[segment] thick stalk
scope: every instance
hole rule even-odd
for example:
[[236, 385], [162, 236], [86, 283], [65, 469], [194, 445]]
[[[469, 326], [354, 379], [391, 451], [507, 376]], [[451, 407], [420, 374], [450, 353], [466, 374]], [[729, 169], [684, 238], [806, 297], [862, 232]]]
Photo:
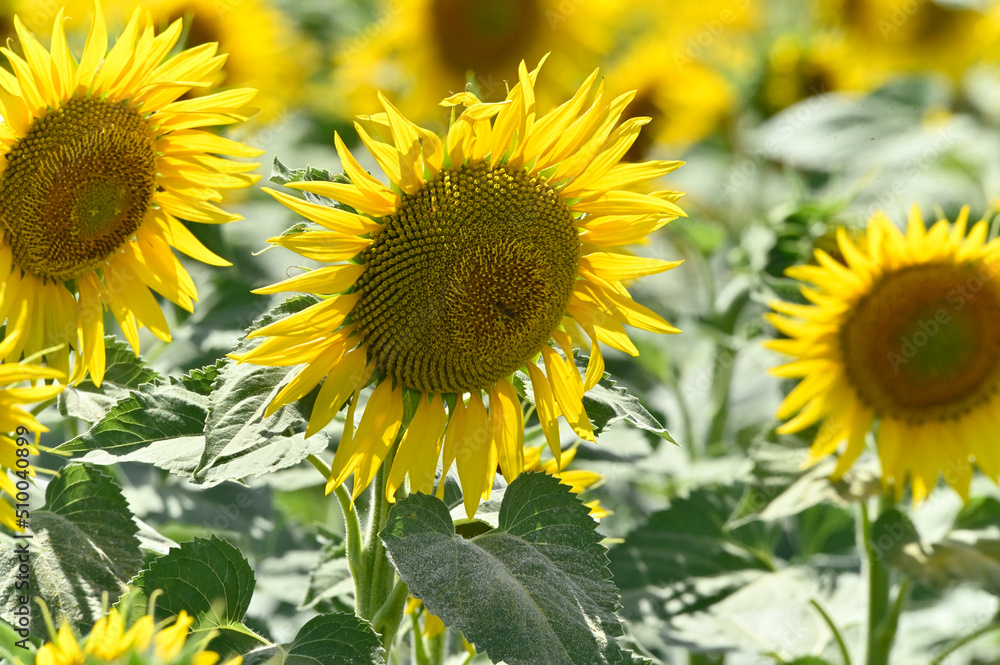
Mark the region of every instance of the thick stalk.
[[[340, 505], [345, 523], [346, 554], [355, 588], [355, 599], [359, 598], [360, 594], [359, 582], [361, 541], [360, 522], [352, 500], [348, 492], [342, 485], [335, 489], [335, 495]], [[329, 478], [331, 471], [321, 459], [314, 455], [310, 454], [307, 459], [325, 478]]]
[[[867, 505], [860, 501], [859, 549], [865, 553], [865, 558], [869, 585], [868, 612], [866, 640], [866, 665], [888, 665], [889, 655], [895, 634], [900, 605], [891, 603], [890, 598], [891, 583], [890, 572], [884, 561], [884, 553], [873, 545], [871, 535], [873, 520], [869, 515]], [[906, 593], [906, 589], [900, 588], [900, 594]], [[901, 602], [902, 596], [896, 599]]]

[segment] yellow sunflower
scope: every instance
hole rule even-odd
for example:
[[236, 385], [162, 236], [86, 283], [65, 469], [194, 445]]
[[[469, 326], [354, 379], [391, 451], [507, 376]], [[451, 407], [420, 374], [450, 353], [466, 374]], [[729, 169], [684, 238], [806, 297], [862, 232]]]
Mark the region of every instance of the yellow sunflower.
[[[64, 381], [66, 376], [56, 369], [32, 364], [2, 363], [0, 369], [0, 409], [0, 495], [6, 495], [5, 500], [0, 501], [0, 523], [13, 530], [23, 530], [23, 524], [18, 525], [16, 503], [26, 503], [24, 493], [28, 491], [28, 478], [34, 475], [35, 471], [29, 460], [29, 456], [38, 455], [38, 449], [30, 443], [27, 434], [49, 431], [31, 413], [24, 409], [22, 405], [45, 401], [57, 395], [64, 389], [61, 385], [34, 385], [30, 387], [8, 387], [24, 381], [36, 382], [49, 379]], [[27, 310], [22, 308], [18, 322], [0, 344], [0, 357], [5, 357], [17, 343], [27, 318]]]
[[870, 90], [885, 80], [887, 73], [878, 71], [862, 58], [858, 58], [852, 45], [839, 33], [825, 32], [806, 35], [786, 34], [776, 38], [769, 50], [762, 77], [762, 101], [768, 113], [774, 113], [806, 98], [833, 91], [859, 91]]
[[856, 245], [843, 228], [837, 233], [844, 264], [819, 249], [815, 254], [817, 265], [795, 266], [786, 274], [815, 286], [801, 289], [811, 305], [774, 302], [770, 322], [790, 339], [771, 340], [767, 346], [796, 359], [773, 370], [776, 376], [802, 379], [781, 404], [777, 417], [790, 420], [779, 428], [780, 433], [795, 433], [824, 420], [810, 452], [813, 462], [834, 452], [846, 441], [833, 477], [842, 475], [864, 450], [867, 433], [877, 424], [876, 439], [885, 488], [892, 487], [898, 500], [909, 478], [914, 501], [920, 502], [935, 487], [939, 474], [966, 499], [974, 464], [991, 479], [1000, 478], [1000, 453], [992, 437], [1000, 423], [1000, 310], [999, 241], [986, 242], [987, 222], [981, 221], [966, 235], [968, 208], [963, 210], [952, 228], [942, 219], [926, 231], [918, 208], [912, 208], [905, 236], [882, 214], [873, 215], [863, 240]]
[[500, 101], [507, 94], [507, 81], [522, 59], [536, 61], [549, 52], [548, 67], [551, 82], [544, 94], [551, 93], [561, 99], [574, 91], [569, 87], [592, 70], [614, 46], [616, 29], [625, 14], [615, 3], [554, 0], [493, 0], [484, 3], [465, 0], [382, 0], [376, 3], [375, 21], [354, 37], [344, 40], [335, 56], [333, 78], [327, 93], [312, 95], [314, 104], [326, 105], [325, 111], [341, 117], [364, 112], [377, 91], [386, 91], [406, 115], [419, 122], [443, 126], [448, 120], [438, 104], [442, 92], [459, 92], [465, 89], [470, 73], [484, 101]]
[[0, 245], [0, 321], [25, 304], [30, 312], [23, 334], [4, 356], [9, 361], [43, 352], [48, 364], [68, 373], [71, 349], [77, 360], [74, 379], [87, 370], [98, 385], [104, 374], [103, 309], [109, 306], [130, 344], [138, 351], [141, 325], [163, 340], [171, 339], [167, 322], [150, 288], [190, 312], [197, 295], [193, 281], [172, 251], [172, 247], [200, 261], [219, 266], [230, 264], [204, 247], [179, 219], [216, 225], [241, 218], [217, 208], [221, 190], [249, 186], [260, 177], [249, 173], [257, 164], [234, 162], [214, 155], [255, 156], [259, 151], [198, 128], [244, 121], [254, 90], [236, 89], [190, 100], [174, 101], [189, 89], [207, 84], [225, 61], [212, 44], [185, 51], [165, 60], [182, 31], [181, 20], [156, 36], [149, 16], [137, 10], [110, 52], [100, 3], [79, 64], [70, 53], [64, 34], [61, 8], [54, 23], [50, 53], [15, 19], [25, 59], [3, 48], [15, 75], [0, 69], [0, 151], [0, 216], [4, 232]]
[[747, 43], [758, 22], [758, 9], [756, 0], [725, 1], [715, 0], [675, 3], [666, 12], [659, 4], [632, 0], [622, 8], [629, 34], [634, 35], [610, 67], [608, 78], [613, 91], [636, 90], [637, 95], [627, 114], [652, 118], [647, 130], [627, 157], [630, 161], [642, 159], [654, 143], [682, 146], [699, 141], [719, 127], [735, 110], [739, 95], [733, 81], [747, 73], [753, 62]]
[[[186, 645], [190, 627], [193, 623], [193, 618], [182, 610], [172, 625], [157, 630], [152, 616], [146, 615], [126, 630], [126, 620], [116, 609], [112, 608], [108, 615], [98, 620], [86, 638], [78, 640], [69, 627], [64, 624], [50, 641], [40, 646], [35, 659], [36, 665], [79, 665], [104, 662], [155, 663], [166, 665], [173, 663], [190, 663], [194, 665], [214, 665], [221, 659], [218, 653], [204, 650], [205, 639], [198, 645]], [[238, 656], [227, 661], [225, 665], [240, 665], [243, 658]]]
[[1000, 56], [1000, 11], [984, 2], [979, 9], [972, 4], [930, 0], [818, 0], [819, 18], [827, 26], [833, 26], [842, 31], [851, 46], [851, 59], [864, 64], [871, 70], [888, 73], [930, 71], [941, 72], [957, 79], [972, 65]]
[[[183, 45], [189, 48], [217, 42], [219, 50], [227, 54], [225, 65], [213, 75], [210, 91], [218, 87], [251, 87], [259, 92], [253, 104], [261, 110], [253, 119], [254, 123], [269, 123], [279, 121], [299, 100], [304, 81], [311, 72], [314, 55], [312, 46], [297, 36], [293, 25], [286, 16], [267, 0], [119, 0], [115, 1], [130, 8], [140, 6], [151, 14], [155, 25], [165, 27], [179, 18], [183, 19], [186, 29]], [[193, 90], [192, 94], [202, 94], [206, 91]]]
[[[410, 122], [382, 96], [385, 113], [371, 118], [384, 142], [374, 140], [360, 124], [355, 128], [392, 185], [387, 187], [363, 170], [338, 136], [335, 142], [350, 183], [303, 181], [288, 186], [350, 205], [357, 213], [310, 203], [284, 193], [266, 190], [283, 204], [326, 229], [274, 237], [271, 242], [330, 265], [259, 290], [257, 294], [297, 291], [331, 296], [299, 313], [253, 332], [265, 341], [236, 359], [266, 365], [303, 365], [268, 407], [268, 413], [299, 398], [323, 381], [306, 434], [318, 432], [349, 401], [346, 429], [335, 456], [328, 490], [338, 486], [353, 472], [355, 497], [370, 483], [402, 427], [405, 394], [416, 403], [412, 419], [402, 438], [386, 484], [390, 501], [407, 474], [414, 491], [431, 492], [439, 454], [445, 471], [456, 463], [469, 516], [490, 490], [497, 464], [509, 481], [523, 470], [522, 407], [511, 374], [524, 367], [533, 386], [539, 419], [555, 456], [560, 454], [557, 416], [561, 413], [580, 438], [594, 439], [581, 396], [601, 378], [604, 366], [598, 341], [632, 355], [637, 353], [621, 324], [662, 333], [678, 331], [652, 311], [632, 301], [622, 282], [670, 269], [679, 263], [642, 258], [621, 251], [682, 213], [671, 190], [638, 195], [622, 188], [667, 174], [681, 164], [673, 161], [617, 164], [649, 118], [635, 118], [615, 127], [633, 93], [609, 99], [594, 72], [569, 102], [544, 115], [537, 114], [534, 91], [538, 68], [530, 73], [521, 62], [517, 83], [502, 103], [484, 103], [468, 92], [443, 100], [449, 106], [466, 105], [443, 138]], [[590, 338], [590, 364], [583, 379], [573, 361], [573, 340], [582, 341], [584, 332]], [[378, 380], [355, 432], [353, 424], [360, 391], [374, 374]]]

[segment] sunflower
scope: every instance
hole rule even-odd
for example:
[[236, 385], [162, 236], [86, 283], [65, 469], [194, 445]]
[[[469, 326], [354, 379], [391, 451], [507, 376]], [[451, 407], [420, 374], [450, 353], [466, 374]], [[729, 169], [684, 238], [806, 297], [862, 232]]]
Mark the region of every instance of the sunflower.
[[[304, 81], [310, 73], [311, 64], [314, 60], [311, 45], [297, 37], [294, 26], [287, 17], [267, 0], [119, 0], [115, 1], [130, 8], [139, 6], [150, 13], [156, 26], [165, 27], [180, 17], [187, 28], [182, 43], [187, 49], [215, 42], [227, 56], [226, 64], [212, 76], [210, 91], [220, 86], [233, 87], [252, 87], [258, 91], [253, 104], [261, 110], [253, 119], [254, 123], [272, 123], [280, 120], [299, 100]], [[189, 94], [204, 94], [207, 90], [193, 90]]]
[[991, 479], [1000, 478], [1000, 454], [991, 435], [1000, 424], [1000, 281], [997, 271], [1000, 241], [985, 242], [988, 224], [982, 220], [966, 235], [969, 210], [964, 208], [952, 228], [942, 219], [926, 231], [919, 209], [912, 208], [905, 235], [881, 213], [874, 215], [861, 242], [855, 244], [843, 228], [837, 234], [842, 263], [819, 249], [815, 254], [817, 264], [791, 267], [786, 274], [815, 286], [801, 289], [811, 305], [774, 302], [770, 322], [789, 338], [770, 341], [768, 347], [796, 358], [772, 371], [778, 377], [802, 379], [781, 404], [777, 417], [790, 420], [779, 428], [779, 433], [795, 433], [824, 420], [810, 452], [812, 462], [833, 453], [846, 441], [833, 475], [838, 479], [864, 450], [867, 433], [877, 424], [876, 440], [885, 488], [892, 487], [898, 500], [909, 478], [915, 502], [922, 501], [936, 484], [939, 474], [963, 497], [967, 499], [974, 464]]
[[652, 118], [646, 132], [627, 157], [629, 161], [642, 159], [653, 143], [682, 146], [699, 141], [717, 128], [734, 113], [739, 94], [732, 80], [744, 77], [753, 61], [748, 46], [748, 38], [757, 25], [759, 11], [756, 0], [727, 1], [705, 0], [698, 2], [675, 3], [665, 12], [659, 4], [632, 0], [621, 9], [626, 21], [624, 28], [632, 37], [610, 67], [608, 79], [613, 83], [613, 91], [636, 90], [637, 95], [627, 114]]
[[875, 70], [870, 63], [856, 57], [856, 50], [842, 35], [832, 32], [804, 35], [788, 33], [775, 39], [769, 50], [762, 76], [761, 100], [767, 113], [775, 113], [803, 99], [832, 91], [860, 91], [869, 90], [885, 80], [886, 74]]
[[[348, 400], [347, 427], [334, 458], [329, 491], [354, 474], [355, 497], [369, 484], [403, 426], [404, 398], [413, 406], [412, 420], [403, 435], [385, 486], [390, 500], [408, 475], [413, 490], [431, 492], [439, 453], [446, 471], [456, 462], [469, 516], [489, 493], [497, 464], [509, 481], [523, 470], [522, 409], [511, 375], [523, 367], [534, 389], [538, 416], [554, 455], [560, 455], [557, 415], [561, 413], [579, 437], [593, 441], [591, 426], [580, 399], [604, 374], [599, 342], [633, 355], [638, 354], [621, 324], [662, 333], [678, 332], [658, 315], [633, 301], [621, 282], [670, 269], [679, 263], [641, 258], [620, 251], [682, 213], [675, 203], [679, 192], [631, 193], [622, 188], [670, 173], [680, 162], [665, 161], [618, 165], [648, 118], [635, 118], [614, 127], [634, 93], [608, 98], [595, 70], [571, 100], [545, 115], [537, 115], [534, 91], [538, 68], [530, 74], [522, 61], [517, 82], [502, 103], [484, 103], [468, 92], [448, 97], [442, 104], [465, 107], [443, 138], [410, 122], [381, 95], [384, 112], [371, 120], [386, 142], [374, 140], [360, 124], [355, 129], [392, 184], [389, 188], [363, 170], [338, 135], [335, 142], [350, 183], [301, 181], [286, 186], [340, 202], [356, 212], [310, 203], [284, 193], [266, 190], [283, 204], [326, 229], [287, 234], [269, 241], [330, 265], [255, 291], [266, 294], [295, 291], [332, 296], [294, 315], [252, 332], [264, 342], [234, 359], [266, 365], [304, 365], [270, 403], [267, 414], [305, 395], [323, 381], [305, 435], [317, 433]], [[573, 360], [573, 344], [590, 338], [591, 360], [582, 379]], [[377, 381], [356, 431], [353, 424], [360, 391], [373, 376]]]
[[566, 87], [591, 71], [614, 46], [616, 29], [625, 14], [614, 3], [555, 0], [492, 0], [488, 2], [469, 2], [465, 0], [382, 0], [376, 4], [375, 21], [357, 36], [345, 40], [334, 58], [334, 75], [326, 93], [313, 95], [314, 103], [329, 105], [323, 110], [339, 117], [363, 112], [377, 91], [387, 91], [405, 114], [419, 122], [443, 126], [448, 120], [438, 104], [441, 91], [458, 92], [465, 89], [470, 76], [483, 101], [501, 101], [507, 93], [506, 80], [522, 60], [534, 61], [549, 53], [548, 68], [552, 82], [543, 93], [561, 97], [574, 91]]
[[957, 80], [973, 64], [997, 58], [1000, 35], [1000, 14], [986, 2], [977, 8], [974, 3], [961, 3], [933, 0], [819, 0], [818, 13], [823, 24], [840, 30], [850, 43], [853, 60], [866, 65], [870, 70], [885, 73], [930, 71], [941, 72]]
[[100, 3], [79, 64], [70, 53], [63, 31], [62, 9], [56, 16], [49, 53], [15, 18], [15, 25], [25, 59], [3, 48], [15, 75], [0, 70], [0, 147], [4, 156], [0, 170], [0, 219], [4, 224], [0, 249], [0, 321], [25, 304], [30, 311], [24, 333], [5, 355], [8, 361], [42, 352], [49, 365], [68, 373], [71, 349], [76, 358], [75, 379], [86, 369], [98, 385], [104, 375], [103, 308], [109, 307], [134, 350], [139, 348], [138, 330], [143, 325], [163, 341], [171, 339], [167, 322], [150, 288], [190, 312], [197, 295], [193, 282], [171, 248], [214, 266], [230, 265], [204, 247], [179, 219], [218, 225], [241, 218], [215, 207], [222, 189], [246, 187], [260, 177], [246, 173], [257, 164], [234, 162], [214, 155], [255, 156], [259, 151], [198, 128], [242, 121], [254, 90], [236, 89], [190, 100], [174, 101], [187, 90], [208, 83], [225, 61], [213, 44], [184, 51], [164, 61], [183, 29], [180, 20], [156, 36], [149, 16], [137, 10], [110, 52]]
[[[32, 414], [24, 409], [22, 405], [43, 401], [56, 396], [64, 387], [60, 385], [37, 385], [30, 387], [8, 387], [23, 381], [36, 382], [49, 379], [64, 381], [66, 376], [56, 369], [32, 364], [4, 363], [0, 365], [0, 402], [0, 485], [0, 490], [11, 498], [0, 502], [0, 523], [13, 530], [24, 530], [17, 522], [14, 501], [26, 491], [24, 483], [36, 472], [28, 460], [28, 455], [38, 455], [38, 449], [29, 443], [26, 434], [49, 431]], [[18, 322], [0, 344], [0, 357], [4, 357], [17, 343], [27, 318], [27, 308], [22, 308]]]
[[[69, 627], [64, 625], [52, 636], [52, 640], [42, 645], [36, 655], [35, 665], [82, 665], [86, 663], [110, 663], [114, 662], [170, 664], [215, 665], [220, 659], [219, 654], [203, 649], [208, 640], [204, 640], [198, 644], [185, 645], [193, 618], [182, 610], [177, 617], [173, 625], [157, 630], [152, 616], [146, 614], [126, 630], [126, 620], [116, 609], [112, 608], [108, 615], [98, 620], [86, 638], [78, 640]], [[225, 665], [240, 665], [243, 658], [238, 656], [228, 661]]]

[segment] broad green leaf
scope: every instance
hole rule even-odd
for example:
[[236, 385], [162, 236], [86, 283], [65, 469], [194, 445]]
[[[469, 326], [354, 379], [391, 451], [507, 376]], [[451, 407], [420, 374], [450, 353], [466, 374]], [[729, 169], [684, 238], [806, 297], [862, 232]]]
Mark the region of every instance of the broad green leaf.
[[618, 647], [614, 638], [623, 632], [616, 614], [617, 595], [607, 568], [607, 557], [587, 508], [565, 486], [544, 473], [523, 474], [508, 486], [501, 506], [497, 528], [468, 540], [457, 535], [446, 505], [435, 497], [416, 493], [398, 503], [391, 511], [385, 528], [380, 534], [392, 561], [412, 593], [423, 601], [428, 610], [461, 633], [495, 662], [503, 661], [511, 665], [593, 665], [626, 661], [629, 657]]
[[156, 609], [175, 617], [182, 609], [195, 618], [191, 629], [192, 633], [204, 633], [215, 630], [221, 631], [219, 636], [212, 640], [210, 649], [224, 654], [242, 654], [262, 644], [264, 640], [243, 625], [242, 621], [249, 606], [255, 585], [253, 570], [238, 549], [214, 535], [211, 539], [200, 538], [183, 543], [180, 547], [153, 561], [133, 579], [130, 606], [143, 611], [152, 592], [157, 589], [163, 592], [156, 600]]
[[1000, 525], [1000, 500], [990, 496], [977, 496], [971, 498], [962, 508], [954, 520], [953, 529], [958, 530], [971, 530], [984, 529]]
[[125, 461], [136, 461], [149, 463], [182, 476], [188, 476], [193, 472], [204, 449], [204, 430], [208, 407], [208, 396], [191, 390], [185, 386], [200, 387], [204, 381], [191, 375], [182, 379], [172, 379], [169, 383], [145, 384], [122, 399], [90, 430], [59, 446], [59, 450], [78, 455], [84, 454], [82, 460], [98, 464], [108, 464]]
[[[303, 435], [315, 394], [280, 409], [270, 416], [264, 417], [264, 411], [294, 368], [286, 367], [267, 367], [228, 361], [222, 369], [209, 397], [208, 414], [205, 430], [206, 445], [195, 475], [198, 482], [211, 485], [227, 480], [260, 475], [297, 464], [309, 455], [326, 450], [328, 437], [322, 431], [307, 441]], [[314, 296], [297, 296], [288, 299], [259, 319], [248, 329], [248, 333], [285, 318], [319, 301]], [[260, 343], [260, 339], [248, 339], [244, 336], [234, 350], [235, 354], [246, 352]]]
[[328, 437], [323, 431], [306, 440], [304, 433], [315, 394], [279, 409], [269, 417], [263, 417], [265, 409], [281, 388], [290, 368], [261, 366], [229, 362], [223, 370], [215, 390], [209, 398], [208, 415], [205, 430], [205, 447], [194, 477], [200, 484], [213, 485], [223, 481], [261, 475], [298, 464], [309, 455], [323, 452], [328, 447]]
[[695, 578], [751, 569], [763, 570], [767, 567], [754, 552], [752, 535], [755, 524], [731, 529], [727, 523], [741, 493], [740, 489], [732, 487], [709, 487], [694, 490], [686, 497], [673, 499], [669, 507], [653, 514], [646, 523], [630, 533], [622, 544], [614, 547], [609, 552], [610, 564], [616, 583], [622, 590], [652, 586], [664, 586]]
[[[31, 556], [30, 597], [39, 596], [45, 601], [57, 624], [65, 622], [87, 629], [101, 616], [101, 594], [108, 593], [113, 599], [123, 592], [129, 579], [139, 570], [142, 560], [136, 526], [120, 489], [108, 473], [99, 468], [74, 463], [64, 468], [47, 486], [45, 508], [31, 512], [30, 527], [33, 537], [16, 541], [27, 544]], [[4, 576], [0, 584], [0, 604], [3, 619], [10, 621], [19, 595], [26, 592], [17, 589], [18, 553], [12, 546], [0, 553], [0, 567]], [[34, 605], [35, 626], [41, 626], [41, 616]]]
[[76, 386], [68, 386], [59, 396], [59, 409], [62, 414], [93, 423], [98, 421], [132, 390], [143, 384], [159, 381], [162, 377], [141, 358], [135, 355], [130, 346], [108, 335], [105, 339], [106, 366], [105, 373], [100, 387], [96, 386], [89, 377]]
[[649, 610], [665, 621], [679, 615], [706, 610], [760, 577], [767, 568], [762, 553], [768, 550], [769, 529], [757, 522], [735, 527], [729, 521], [743, 499], [743, 486], [710, 486], [694, 490], [686, 497], [675, 497], [668, 508], [657, 512], [626, 536], [624, 543], [612, 547], [609, 552], [611, 572], [622, 593], [623, 615], [638, 622]]
[[383, 665], [385, 655], [378, 635], [368, 622], [351, 614], [338, 613], [316, 616], [304, 625], [291, 643], [263, 649], [249, 653], [242, 659], [245, 665]]
[[595, 435], [603, 433], [608, 426], [620, 421], [624, 421], [634, 426], [652, 433], [672, 443], [676, 443], [667, 430], [651, 415], [634, 395], [628, 394], [626, 390], [618, 386], [606, 373], [600, 382], [584, 394], [583, 405], [591, 421]]

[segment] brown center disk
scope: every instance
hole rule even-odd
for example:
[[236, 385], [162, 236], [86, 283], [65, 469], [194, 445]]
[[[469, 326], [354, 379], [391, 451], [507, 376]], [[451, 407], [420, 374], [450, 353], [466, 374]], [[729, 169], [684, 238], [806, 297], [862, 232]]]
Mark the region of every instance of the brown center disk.
[[515, 70], [522, 58], [532, 59], [538, 56], [531, 47], [541, 30], [548, 30], [549, 26], [537, 0], [433, 0], [430, 9], [434, 44], [442, 63], [463, 81], [470, 70], [476, 75], [479, 89], [486, 100], [502, 99], [507, 92], [502, 79]]
[[12, 250], [14, 263], [24, 271], [41, 278], [66, 282], [95, 269], [135, 233], [151, 206], [157, 186], [154, 137], [144, 118], [129, 106], [78, 97], [36, 119], [25, 136], [18, 141], [6, 156], [7, 167], [0, 179], [0, 212]]
[[883, 276], [858, 304], [841, 330], [840, 341], [847, 377], [863, 401], [881, 414], [913, 423], [935, 420], [943, 421], [960, 416], [991, 398], [1000, 382], [1000, 286], [991, 267], [981, 263], [956, 265], [944, 264], [914, 266]]
[[499, 379], [512, 373], [541, 350], [564, 315], [578, 270], [580, 245], [573, 217], [560, 196], [541, 179], [523, 172], [477, 164], [444, 171], [416, 194], [404, 196], [398, 213], [387, 219], [366, 254], [367, 269], [355, 287], [361, 297], [352, 316], [379, 368], [406, 387], [427, 392], [455, 393], [486, 389]]

